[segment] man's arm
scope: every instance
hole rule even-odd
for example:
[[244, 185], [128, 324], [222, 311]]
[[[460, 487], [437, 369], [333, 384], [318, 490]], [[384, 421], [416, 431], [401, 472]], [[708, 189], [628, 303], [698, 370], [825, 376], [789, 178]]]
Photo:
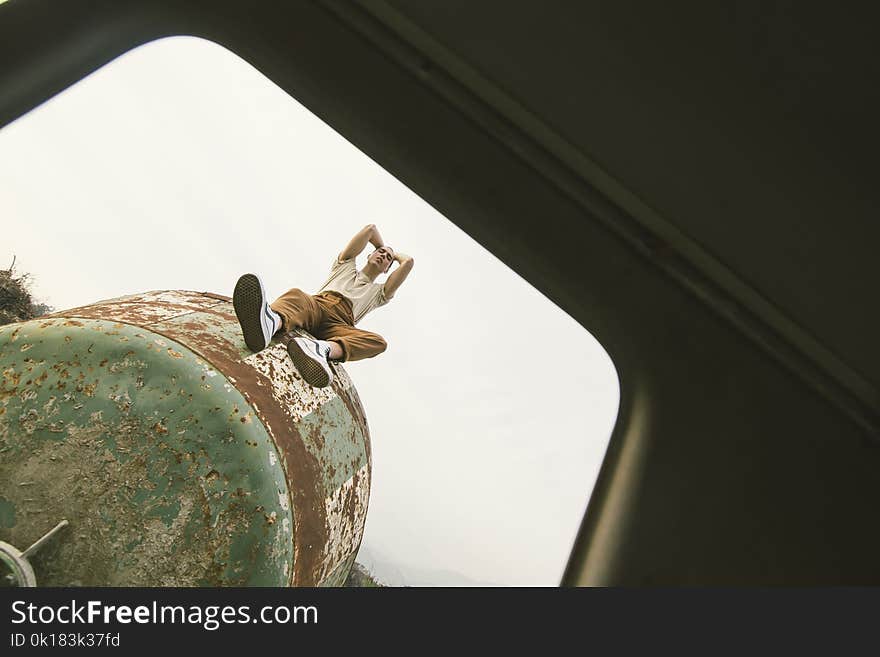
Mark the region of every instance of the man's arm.
[[360, 254], [364, 249], [369, 241], [377, 248], [384, 246], [384, 242], [375, 224], [369, 224], [360, 230], [350, 241], [343, 251], [339, 254], [338, 259], [339, 262], [353, 258]]
[[391, 298], [407, 277], [413, 268], [414, 264], [414, 259], [410, 256], [397, 252], [394, 259], [398, 261], [399, 265], [389, 276], [384, 285], [385, 298]]

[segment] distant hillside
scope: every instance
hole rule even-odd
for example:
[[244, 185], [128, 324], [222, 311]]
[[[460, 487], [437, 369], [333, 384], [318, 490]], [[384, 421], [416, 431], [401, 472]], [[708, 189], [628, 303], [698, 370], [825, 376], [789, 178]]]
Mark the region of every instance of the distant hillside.
[[496, 583], [474, 580], [460, 573], [447, 570], [429, 570], [403, 563], [397, 559], [376, 549], [362, 544], [358, 553], [358, 562], [376, 577], [383, 581], [383, 586], [400, 587], [485, 587], [500, 586]]
[[346, 587], [357, 587], [368, 588], [381, 587], [386, 586], [374, 578], [365, 567], [358, 563], [354, 563], [347, 579], [344, 585]]

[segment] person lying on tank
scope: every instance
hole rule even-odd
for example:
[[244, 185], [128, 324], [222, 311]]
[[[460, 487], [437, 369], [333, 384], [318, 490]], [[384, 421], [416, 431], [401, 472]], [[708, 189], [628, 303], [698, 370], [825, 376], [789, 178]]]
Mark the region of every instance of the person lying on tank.
[[[255, 353], [266, 348], [277, 333], [301, 328], [314, 336], [314, 340], [301, 336], [290, 339], [287, 349], [293, 363], [305, 381], [316, 387], [326, 387], [332, 382], [333, 372], [328, 361], [354, 361], [372, 357], [385, 351], [387, 344], [381, 335], [354, 327], [366, 314], [390, 301], [414, 266], [413, 257], [397, 252], [385, 244], [376, 226], [371, 223], [360, 230], [334, 260], [328, 278], [315, 295], [310, 295], [294, 287], [269, 304], [262, 281], [257, 275], [250, 273], [240, 276], [234, 289], [233, 304], [247, 347]], [[356, 270], [355, 259], [369, 243], [375, 247], [361, 270]], [[374, 282], [379, 274], [388, 272], [395, 261], [399, 264], [383, 284]]]

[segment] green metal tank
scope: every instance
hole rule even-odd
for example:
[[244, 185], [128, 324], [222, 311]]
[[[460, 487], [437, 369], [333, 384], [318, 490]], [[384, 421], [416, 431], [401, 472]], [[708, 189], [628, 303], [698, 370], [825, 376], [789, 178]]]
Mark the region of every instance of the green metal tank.
[[[331, 387], [317, 390], [304, 382], [292, 365], [281, 341], [255, 355], [246, 349], [229, 297], [185, 291], [157, 291], [105, 301], [0, 328], [0, 559], [8, 583], [25, 584], [27, 564], [40, 586], [286, 586], [343, 585], [362, 539], [369, 495], [371, 462], [367, 421], [356, 391], [343, 368], [335, 363], [336, 378]], [[50, 538], [34, 546], [49, 530], [66, 521]]]

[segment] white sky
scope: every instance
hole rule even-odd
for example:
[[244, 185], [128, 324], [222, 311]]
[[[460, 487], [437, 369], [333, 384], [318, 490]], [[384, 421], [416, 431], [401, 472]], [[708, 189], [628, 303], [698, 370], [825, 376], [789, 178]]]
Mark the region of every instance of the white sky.
[[[230, 293], [240, 273], [259, 272], [272, 299], [290, 286], [313, 292], [325, 277], [332, 259], [363, 224], [376, 223], [388, 244], [416, 258], [416, 268], [390, 304], [368, 315], [359, 326], [385, 335], [390, 347], [381, 357], [346, 365], [365, 406], [371, 430], [374, 465], [364, 550], [381, 577], [382, 562], [394, 565], [405, 583], [452, 584], [462, 580], [505, 585], [557, 585], [597, 474], [617, 412], [619, 389], [611, 359], [589, 333], [459, 229], [243, 60], [214, 43], [178, 36], [134, 50], [0, 131], [0, 267], [7, 267], [15, 253], [17, 271], [35, 275], [34, 295], [60, 309], [147, 290], [188, 289]], [[542, 340], [533, 350], [546, 354], [546, 340], [566, 346], [566, 358], [524, 358], [532, 349], [529, 336]]]

